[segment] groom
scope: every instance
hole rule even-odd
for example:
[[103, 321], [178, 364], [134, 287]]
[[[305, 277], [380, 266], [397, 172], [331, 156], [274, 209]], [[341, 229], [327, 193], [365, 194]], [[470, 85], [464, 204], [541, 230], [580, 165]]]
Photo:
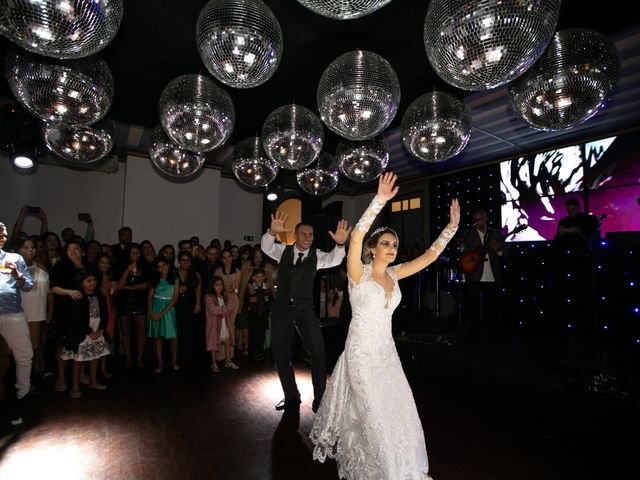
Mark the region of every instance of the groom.
[[325, 389], [326, 379], [326, 357], [322, 335], [315, 312], [312, 292], [316, 270], [335, 267], [341, 263], [345, 255], [344, 245], [351, 230], [345, 219], [339, 222], [335, 232], [328, 232], [336, 243], [336, 247], [329, 253], [309, 248], [313, 242], [313, 226], [303, 223], [296, 225], [294, 232], [295, 244], [287, 246], [275, 243], [276, 234], [291, 231], [284, 226], [288, 216], [285, 212], [277, 212], [275, 216], [271, 214], [271, 226], [261, 239], [261, 249], [270, 257], [279, 262], [277, 273], [277, 292], [271, 312], [272, 355], [285, 396], [276, 406], [276, 410], [299, 408], [300, 398], [290, 360], [291, 343], [294, 324], [302, 337], [304, 346], [310, 356], [314, 391], [312, 410], [316, 412]]

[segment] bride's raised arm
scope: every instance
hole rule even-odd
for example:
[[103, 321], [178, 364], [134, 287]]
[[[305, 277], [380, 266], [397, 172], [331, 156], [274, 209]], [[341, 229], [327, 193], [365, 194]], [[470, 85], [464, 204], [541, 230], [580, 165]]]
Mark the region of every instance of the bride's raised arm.
[[359, 220], [351, 234], [347, 259], [347, 269], [349, 277], [356, 283], [359, 282], [363, 273], [363, 266], [361, 258], [364, 238], [374, 221], [376, 217], [388, 201], [398, 193], [399, 187], [394, 186], [398, 176], [388, 171], [379, 177], [379, 181], [378, 192]]
[[436, 240], [422, 255], [409, 262], [399, 265], [396, 271], [398, 280], [414, 274], [423, 269], [435, 261], [442, 252], [457, 231], [460, 218], [460, 209], [458, 199], [453, 199], [450, 208], [450, 219], [449, 223]]

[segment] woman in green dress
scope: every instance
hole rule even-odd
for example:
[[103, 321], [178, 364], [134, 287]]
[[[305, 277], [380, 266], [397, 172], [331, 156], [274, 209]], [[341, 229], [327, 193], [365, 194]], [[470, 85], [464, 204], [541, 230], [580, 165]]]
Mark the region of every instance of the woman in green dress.
[[173, 366], [173, 370], [179, 370], [177, 359], [177, 327], [176, 316], [174, 307], [177, 301], [179, 292], [179, 281], [176, 277], [173, 266], [168, 258], [158, 257], [155, 262], [156, 268], [156, 275], [148, 296], [148, 309], [149, 313], [148, 330], [148, 338], [155, 338], [155, 346], [157, 361], [156, 373], [162, 372], [163, 368], [162, 343], [164, 339], [169, 339]]

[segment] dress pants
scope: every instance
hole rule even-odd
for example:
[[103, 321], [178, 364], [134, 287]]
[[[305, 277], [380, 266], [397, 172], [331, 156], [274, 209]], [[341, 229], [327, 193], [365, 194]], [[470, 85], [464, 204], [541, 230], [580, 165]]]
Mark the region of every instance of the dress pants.
[[503, 327], [501, 301], [501, 293], [500, 286], [495, 282], [467, 281], [464, 285], [465, 315], [468, 329], [466, 335], [469, 340], [476, 338], [484, 327], [495, 339], [499, 341], [503, 333]]
[[30, 376], [32, 363], [33, 351], [28, 326], [24, 312], [18, 312], [20, 313], [0, 314], [0, 334], [5, 340], [8, 346], [13, 353], [16, 364], [16, 384], [17, 398], [20, 399], [27, 395], [30, 390]]
[[322, 334], [313, 306], [305, 307], [290, 306], [283, 309], [273, 308], [271, 316], [272, 354], [286, 400], [292, 400], [299, 396], [299, 393], [295, 379], [295, 375], [291, 363], [291, 344], [294, 324], [298, 330], [303, 341], [303, 345], [310, 357], [315, 400], [319, 403], [325, 391], [326, 381], [326, 356]]

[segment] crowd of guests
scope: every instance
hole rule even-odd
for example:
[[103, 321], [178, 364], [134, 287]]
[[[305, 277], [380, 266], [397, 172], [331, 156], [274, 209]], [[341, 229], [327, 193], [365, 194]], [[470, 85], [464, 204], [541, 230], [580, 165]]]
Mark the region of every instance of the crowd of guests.
[[[255, 361], [264, 360], [266, 337], [269, 327], [269, 314], [276, 287], [276, 265], [261, 251], [260, 246], [244, 245], [240, 247], [214, 239], [204, 248], [196, 236], [180, 241], [177, 246], [163, 245], [157, 250], [150, 241], [134, 242], [132, 228], [124, 227], [118, 231], [118, 244], [101, 243], [94, 239], [90, 216], [86, 237], [78, 236], [70, 228], [64, 229], [62, 240], [56, 233], [48, 231], [45, 213], [25, 206], [4, 246], [5, 251], [18, 253], [24, 260], [32, 286], [18, 294], [27, 324], [32, 353], [30, 389], [36, 390], [41, 376], [54, 376], [55, 389], [77, 399], [83, 395], [81, 387], [104, 391], [112, 375], [113, 357], [117, 353], [126, 368], [149, 368], [159, 373], [167, 369], [178, 370], [208, 364], [212, 372], [217, 373], [223, 368], [238, 370], [237, 356], [249, 356]], [[3, 333], [0, 337], [0, 396], [4, 394], [4, 379], [13, 356], [18, 364], [24, 365], [25, 357], [19, 361]], [[27, 214], [42, 218], [42, 232], [36, 236], [23, 233], [22, 222]]]

